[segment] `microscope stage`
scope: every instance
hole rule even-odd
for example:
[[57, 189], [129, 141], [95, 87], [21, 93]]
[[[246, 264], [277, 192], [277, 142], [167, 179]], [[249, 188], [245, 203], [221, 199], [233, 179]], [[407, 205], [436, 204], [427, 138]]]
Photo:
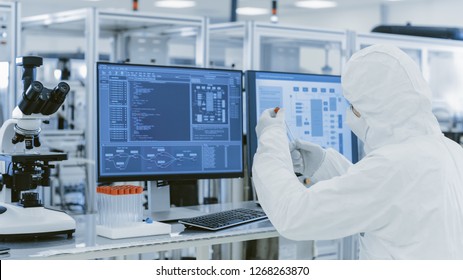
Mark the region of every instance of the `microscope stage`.
[[50, 161], [59, 161], [66, 160], [67, 158], [67, 154], [65, 153], [56, 153], [48, 152], [46, 153], [8, 153], [0, 154], [0, 160], [2, 160], [12, 162], [20, 162], [25, 163], [32, 162], [37, 160]]

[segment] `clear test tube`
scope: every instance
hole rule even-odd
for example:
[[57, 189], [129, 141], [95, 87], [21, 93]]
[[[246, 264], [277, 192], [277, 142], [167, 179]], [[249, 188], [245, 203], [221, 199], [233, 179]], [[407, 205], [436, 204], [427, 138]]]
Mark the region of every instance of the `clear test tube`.
[[108, 203], [108, 210], [107, 215], [109, 223], [108, 226], [111, 227], [116, 227], [117, 225], [117, 215], [116, 217], [117, 209], [117, 199], [118, 193], [117, 188], [112, 186], [110, 189], [111, 191], [111, 195], [109, 196]]
[[132, 185], [130, 189], [131, 199], [131, 221], [135, 223], [138, 222], [137, 216], [138, 214], [136, 210], [137, 198], [137, 194], [136, 189], [137, 187]]
[[111, 195], [111, 207], [112, 209], [110, 213], [109, 214], [111, 218], [110, 218], [112, 222], [112, 227], [117, 227], [118, 225], [118, 220], [117, 216], [118, 210], [118, 190], [117, 186], [113, 186], [112, 188], [114, 193], [112, 197]]
[[124, 211], [123, 215], [124, 219], [124, 226], [129, 226], [131, 223], [130, 216], [131, 216], [130, 197], [130, 186], [124, 186], [124, 193], [123, 198], [124, 202]]
[[122, 227], [124, 224], [124, 207], [125, 209], [124, 200], [124, 186], [119, 186], [118, 189], [118, 202], [117, 200], [118, 206], [117, 214], [118, 220], [118, 227]]
[[98, 224], [101, 224], [101, 218], [102, 212], [101, 210], [102, 206], [101, 199], [101, 186], [97, 186], [96, 193], [97, 202], [98, 218]]
[[118, 188], [117, 205], [117, 210], [116, 214], [117, 220], [117, 226], [120, 227], [124, 226], [124, 207], [125, 209], [124, 200], [124, 190], [122, 186]]
[[[295, 141], [297, 139], [294, 136], [294, 135], [291, 130], [288, 124], [285, 119], [285, 123], [287, 134], [288, 139], [290, 143]], [[275, 117], [276, 115], [280, 109], [279, 107], [275, 107], [273, 111], [274, 111]]]
[[139, 186], [137, 186], [136, 189], [135, 206], [136, 220], [137, 222], [141, 222], [143, 219], [143, 187]]
[[124, 225], [125, 217], [124, 209], [125, 211], [125, 192], [124, 190], [125, 186], [119, 186], [118, 189], [118, 202], [119, 206], [118, 209], [118, 213], [119, 227], [125, 226]]
[[105, 188], [107, 187], [102, 186], [98, 186], [97, 189], [97, 200], [98, 214], [99, 219], [98, 223], [101, 225], [105, 225], [105, 200], [104, 200], [106, 195], [105, 192]]
[[131, 191], [131, 200], [132, 206], [131, 204], [132, 214], [132, 221], [136, 223], [139, 222], [141, 222], [141, 220], [138, 216], [139, 214], [137, 210], [138, 197], [137, 188], [139, 187], [135, 186], [132, 186]]
[[104, 209], [103, 214], [104, 212], [104, 224], [105, 226], [109, 226], [110, 221], [109, 219], [110, 205], [111, 191], [111, 187], [109, 186], [105, 186], [104, 191], [103, 201]]
[[104, 215], [105, 208], [104, 204], [105, 192], [105, 187], [103, 186], [99, 186], [98, 189], [99, 190], [98, 195], [99, 199], [98, 200], [98, 208], [99, 216], [98, 214], [99, 219], [99, 223], [100, 225], [104, 225], [105, 224]]
[[104, 198], [105, 210], [105, 226], [106, 226], [110, 227], [112, 222], [110, 218], [110, 213], [112, 205], [111, 204], [111, 199], [114, 194], [111, 186], [108, 186], [106, 190], [106, 194]]
[[109, 226], [110, 220], [109, 221], [109, 216], [108, 214], [110, 210], [109, 208], [110, 206], [110, 202], [109, 202], [111, 194], [111, 190], [110, 186], [106, 186], [104, 189], [103, 203], [104, 207], [103, 209], [104, 223], [105, 226]]

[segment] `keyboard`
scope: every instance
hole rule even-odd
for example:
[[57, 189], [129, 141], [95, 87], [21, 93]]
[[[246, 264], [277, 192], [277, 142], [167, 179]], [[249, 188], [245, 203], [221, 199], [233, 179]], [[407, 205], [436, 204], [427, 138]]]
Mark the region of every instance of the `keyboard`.
[[239, 208], [237, 209], [229, 210], [200, 216], [192, 218], [184, 219], [179, 220], [178, 222], [188, 227], [196, 227], [205, 229], [210, 230], [219, 230], [242, 224], [259, 220], [266, 219], [267, 215], [261, 210], [253, 209]]

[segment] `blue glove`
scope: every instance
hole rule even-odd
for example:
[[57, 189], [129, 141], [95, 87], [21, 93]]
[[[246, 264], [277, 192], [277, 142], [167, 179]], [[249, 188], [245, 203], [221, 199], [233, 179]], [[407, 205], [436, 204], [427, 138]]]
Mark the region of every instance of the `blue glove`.
[[320, 146], [307, 141], [296, 139], [297, 140], [291, 143], [290, 142], [291, 159], [292, 157], [294, 171], [308, 177], [312, 177], [315, 172], [319, 169], [322, 163], [325, 158], [326, 151]]
[[267, 109], [262, 113], [258, 122], [255, 129], [256, 129], [256, 133], [258, 138], [263, 134], [265, 130], [272, 128], [281, 128], [285, 130], [286, 130], [285, 123], [285, 109], [280, 109], [276, 114], [273, 108], [269, 109]]

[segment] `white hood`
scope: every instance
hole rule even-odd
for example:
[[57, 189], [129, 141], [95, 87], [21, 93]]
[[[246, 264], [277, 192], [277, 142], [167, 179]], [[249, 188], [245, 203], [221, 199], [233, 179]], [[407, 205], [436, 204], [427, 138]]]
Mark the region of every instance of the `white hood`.
[[398, 48], [388, 45], [375, 45], [366, 48], [354, 54], [348, 62], [342, 75], [342, 84], [344, 95], [349, 102], [360, 112], [369, 126], [366, 138], [366, 143], [372, 150], [388, 144], [400, 143], [412, 137], [433, 134], [441, 134], [437, 120], [432, 113], [431, 98], [431, 92], [430, 88], [424, 79], [418, 67], [410, 57]]

